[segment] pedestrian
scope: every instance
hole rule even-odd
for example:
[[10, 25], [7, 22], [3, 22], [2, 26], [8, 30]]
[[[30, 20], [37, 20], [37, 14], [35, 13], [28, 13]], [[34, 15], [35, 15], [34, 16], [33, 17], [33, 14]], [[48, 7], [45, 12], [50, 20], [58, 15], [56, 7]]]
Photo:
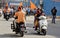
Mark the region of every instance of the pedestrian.
[[56, 24], [55, 23], [55, 20], [57, 11], [56, 7], [53, 7], [52, 11], [51, 9], [52, 17], [52, 23]]
[[37, 10], [36, 7], [33, 11], [34, 14], [34, 16]]
[[11, 4], [10, 9], [10, 17], [14, 16], [13, 15], [13, 10], [14, 12], [13, 7]]
[[27, 11], [27, 15], [30, 15], [30, 7], [28, 5], [26, 9]]

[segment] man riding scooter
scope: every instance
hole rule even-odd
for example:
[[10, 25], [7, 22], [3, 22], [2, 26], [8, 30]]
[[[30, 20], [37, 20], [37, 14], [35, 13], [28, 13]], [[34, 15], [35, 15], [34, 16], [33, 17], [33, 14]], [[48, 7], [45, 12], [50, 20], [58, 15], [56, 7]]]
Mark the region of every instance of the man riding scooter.
[[39, 22], [38, 20], [39, 26], [37, 30], [38, 34], [44, 33], [42, 34], [45, 35], [46, 35], [47, 31], [48, 23], [46, 17], [44, 13], [42, 13], [42, 14], [39, 18], [38, 16]]
[[8, 3], [6, 3], [5, 8], [3, 10], [4, 18], [6, 18], [7, 13], [10, 18], [10, 8], [8, 7]]
[[39, 24], [38, 21], [39, 21], [38, 18], [42, 13], [41, 9], [38, 8], [36, 13], [35, 16], [34, 23], [35, 27], [34, 25], [35, 29], [36, 31]]

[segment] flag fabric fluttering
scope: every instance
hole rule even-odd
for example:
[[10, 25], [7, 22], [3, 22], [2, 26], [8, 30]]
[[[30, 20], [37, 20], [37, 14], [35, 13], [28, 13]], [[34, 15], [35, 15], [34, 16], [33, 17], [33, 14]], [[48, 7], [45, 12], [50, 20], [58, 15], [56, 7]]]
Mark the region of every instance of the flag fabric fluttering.
[[20, 2], [19, 6], [23, 6], [23, 2]]
[[30, 2], [30, 9], [33, 10], [37, 8], [35, 4], [31, 1]]

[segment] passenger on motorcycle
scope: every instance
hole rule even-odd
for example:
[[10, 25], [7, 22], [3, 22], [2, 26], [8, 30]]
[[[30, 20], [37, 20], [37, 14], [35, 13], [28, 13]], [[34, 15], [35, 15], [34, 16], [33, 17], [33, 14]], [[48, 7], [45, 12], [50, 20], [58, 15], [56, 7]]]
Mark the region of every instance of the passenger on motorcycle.
[[8, 3], [6, 3], [4, 10], [3, 8], [4, 19], [6, 17], [6, 13], [9, 13], [10, 15], [10, 8], [8, 7]]
[[35, 27], [34, 25], [36, 31], [38, 26], [39, 25], [38, 20], [39, 22], [38, 17], [40, 17], [42, 13], [41, 9], [38, 8], [36, 13], [35, 16], [34, 23]]

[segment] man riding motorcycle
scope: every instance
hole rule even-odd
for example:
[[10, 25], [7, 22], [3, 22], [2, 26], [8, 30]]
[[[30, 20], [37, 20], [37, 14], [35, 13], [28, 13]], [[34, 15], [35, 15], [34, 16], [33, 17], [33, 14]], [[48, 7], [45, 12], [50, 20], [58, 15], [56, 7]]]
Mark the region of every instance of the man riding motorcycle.
[[[22, 24], [23, 24], [25, 28], [25, 15], [22, 11], [22, 7], [20, 6], [19, 5], [18, 10], [15, 14], [14, 17], [16, 20], [16, 30], [18, 33], [18, 26]], [[16, 34], [17, 34], [17, 33], [16, 32]]]
[[38, 20], [39, 22], [38, 17], [41, 16], [42, 12], [41, 9], [38, 8], [36, 13], [35, 16], [34, 24], [35, 26], [35, 30], [37, 30], [38, 24], [39, 26]]
[[6, 13], [9, 13], [10, 15], [10, 8], [8, 7], [8, 3], [6, 3], [4, 10], [3, 8], [4, 19], [6, 17]]

